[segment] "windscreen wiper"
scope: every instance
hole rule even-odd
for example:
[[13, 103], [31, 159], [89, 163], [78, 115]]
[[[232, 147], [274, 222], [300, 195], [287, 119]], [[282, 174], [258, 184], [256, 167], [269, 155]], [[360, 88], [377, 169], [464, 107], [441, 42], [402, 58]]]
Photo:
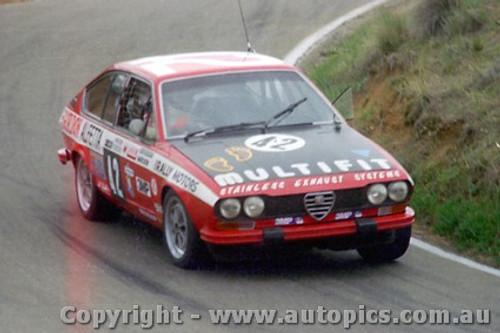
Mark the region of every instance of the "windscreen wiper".
[[262, 126], [266, 124], [266, 122], [262, 121], [256, 122], [244, 122], [237, 124], [228, 125], [216, 127], [212, 127], [196, 131], [189, 133], [184, 137], [184, 142], [188, 142], [190, 138], [200, 136], [206, 135], [206, 134], [226, 132], [231, 131], [235, 131], [243, 129], [250, 128], [258, 126]]
[[277, 121], [273, 124], [275, 126], [280, 122], [286, 118], [288, 116], [300, 105], [306, 101], [307, 101], [307, 97], [304, 97], [304, 98], [296, 102], [291, 104], [286, 108], [273, 116], [268, 120], [265, 122], [264, 126], [264, 130], [271, 126], [270, 125], [273, 121]]

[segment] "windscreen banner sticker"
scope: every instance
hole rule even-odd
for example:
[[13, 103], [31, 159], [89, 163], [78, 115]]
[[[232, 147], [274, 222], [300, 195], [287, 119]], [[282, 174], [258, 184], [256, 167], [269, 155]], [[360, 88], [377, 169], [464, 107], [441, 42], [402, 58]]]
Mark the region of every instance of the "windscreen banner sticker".
[[107, 175], [108, 181], [109, 186], [113, 195], [114, 196], [122, 200], [125, 199], [121, 177], [120, 161], [120, 157], [116, 154], [107, 149], [104, 149], [104, 155], [105, 167]]
[[260, 135], [249, 137], [245, 142], [245, 146], [253, 150], [264, 152], [286, 152], [296, 150], [302, 148], [305, 144], [305, 140], [299, 137], [286, 134], [264, 134]]

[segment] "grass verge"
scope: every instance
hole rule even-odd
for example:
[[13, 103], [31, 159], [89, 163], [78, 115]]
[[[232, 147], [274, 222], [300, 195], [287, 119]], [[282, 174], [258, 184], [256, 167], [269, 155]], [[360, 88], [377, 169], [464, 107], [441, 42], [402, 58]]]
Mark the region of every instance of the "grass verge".
[[375, 17], [364, 22], [349, 35], [323, 52], [321, 61], [308, 71], [309, 77], [332, 99], [349, 84], [354, 88], [357, 115], [352, 125], [382, 145], [401, 161], [415, 179], [417, 185], [412, 203], [418, 214], [418, 223], [451, 240], [457, 249], [471, 255], [486, 258], [487, 263], [500, 267], [500, 3], [495, 0], [425, 0], [406, 3], [396, 8], [381, 10]]

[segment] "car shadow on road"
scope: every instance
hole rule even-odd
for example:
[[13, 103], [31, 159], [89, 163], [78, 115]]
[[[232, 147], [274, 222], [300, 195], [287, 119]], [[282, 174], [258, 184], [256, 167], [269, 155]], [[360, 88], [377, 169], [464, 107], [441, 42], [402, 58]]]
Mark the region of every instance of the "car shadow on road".
[[[397, 262], [381, 264], [373, 264], [365, 262], [354, 250], [346, 251], [337, 251], [314, 249], [301, 251], [301, 249], [278, 246], [271, 246], [263, 249], [228, 248], [222, 257], [219, 256], [217, 260], [205, 262], [201, 262], [192, 274], [208, 275], [235, 276], [241, 275], [252, 276], [279, 277], [284, 275], [301, 277], [314, 276], [342, 276], [346, 274], [364, 276], [389, 268], [396, 267], [403, 264]], [[129, 258], [129, 260], [141, 262], [148, 261], [154, 266], [164, 262], [165, 270], [179, 269], [168, 262], [163, 243], [163, 235], [160, 230], [128, 214], [122, 214], [119, 220], [113, 223], [102, 227], [107, 228], [113, 228], [115, 233], [119, 233], [123, 237], [133, 241], [135, 252], [140, 258]], [[130, 246], [131, 242], [125, 242]]]
[[337, 251], [313, 249], [302, 253], [294, 253], [290, 256], [285, 253], [263, 257], [257, 259], [241, 258], [236, 258], [230, 261], [217, 261], [211, 268], [213, 272], [225, 274], [241, 274], [259, 276], [282, 276], [282, 275], [302, 277], [327, 275], [331, 277], [335, 275], [341, 276], [347, 273], [351, 275], [366, 275], [372, 272], [399, 265], [398, 262], [382, 264], [374, 264], [368, 263], [361, 259], [355, 251]]

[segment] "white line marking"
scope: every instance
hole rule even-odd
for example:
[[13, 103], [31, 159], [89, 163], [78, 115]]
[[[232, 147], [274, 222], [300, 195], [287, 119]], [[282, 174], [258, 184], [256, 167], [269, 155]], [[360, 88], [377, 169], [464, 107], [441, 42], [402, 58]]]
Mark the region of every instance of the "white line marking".
[[320, 41], [336, 29], [345, 23], [365, 13], [386, 2], [388, 0], [376, 0], [363, 6], [357, 8], [333, 21], [303, 40], [293, 49], [287, 55], [284, 59], [285, 63], [294, 64], [308, 52], [312, 48]]
[[411, 240], [411, 245], [421, 249], [432, 253], [437, 256], [450, 260], [481, 271], [488, 273], [497, 277], [500, 277], [500, 270], [481, 264], [469, 259], [460, 256], [446, 251], [440, 248], [427, 243], [416, 238], [412, 237]]
[[[369, 11], [386, 2], [388, 0], [376, 0], [356, 9], [337, 19], [328, 24], [313, 34], [303, 40], [291, 51], [287, 55], [284, 59], [285, 63], [294, 64], [319, 42], [343, 24]], [[411, 239], [411, 245], [434, 254], [435, 255], [464, 265], [469, 267], [492, 275], [500, 278], [500, 270], [484, 265], [463, 257], [449, 252], [420, 240], [413, 237]]]

